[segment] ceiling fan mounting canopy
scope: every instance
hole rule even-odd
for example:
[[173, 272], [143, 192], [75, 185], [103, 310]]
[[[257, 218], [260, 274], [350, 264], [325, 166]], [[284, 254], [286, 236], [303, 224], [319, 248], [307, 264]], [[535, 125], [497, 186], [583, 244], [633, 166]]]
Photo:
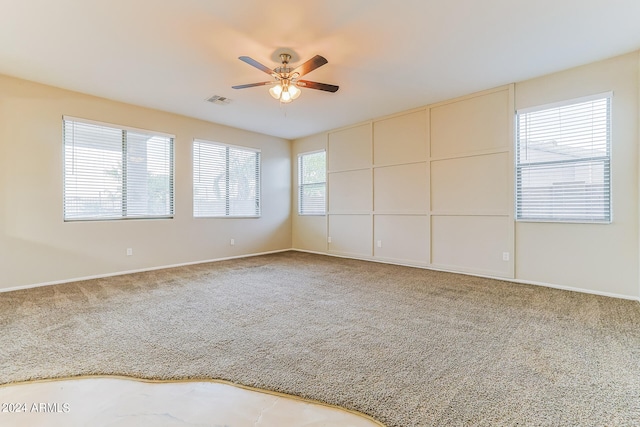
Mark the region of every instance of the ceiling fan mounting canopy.
[[282, 64], [285, 65], [287, 65], [289, 62], [291, 58], [291, 55], [286, 53], [282, 53], [278, 56], [280, 56]]
[[340, 86], [304, 80], [299, 78], [329, 62], [324, 57], [317, 55], [294, 69], [288, 66], [292, 56], [287, 53], [280, 53], [281, 66], [271, 69], [255, 60], [247, 56], [239, 56], [240, 60], [272, 76], [275, 80], [263, 82], [232, 86], [235, 89], [241, 89], [259, 86], [274, 85], [269, 91], [272, 97], [279, 100], [284, 103], [288, 103], [300, 96], [300, 92], [299, 87], [319, 90], [335, 93]]

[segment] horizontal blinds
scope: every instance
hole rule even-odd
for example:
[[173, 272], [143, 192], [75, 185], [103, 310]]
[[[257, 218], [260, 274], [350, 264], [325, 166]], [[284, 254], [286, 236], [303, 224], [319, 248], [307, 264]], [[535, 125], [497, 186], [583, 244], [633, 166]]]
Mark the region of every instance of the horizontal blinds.
[[193, 185], [194, 197], [193, 208], [195, 217], [222, 217], [226, 216], [243, 217], [260, 215], [260, 150], [244, 148], [198, 140], [193, 142]]
[[299, 200], [299, 213], [303, 215], [324, 215], [326, 211], [326, 153], [324, 151], [306, 154], [303, 154], [298, 157], [298, 164]]
[[64, 157], [64, 200], [63, 207], [65, 220], [117, 219], [132, 218], [165, 218], [173, 216], [173, 138], [169, 136], [122, 129], [93, 122], [85, 122], [64, 118], [63, 123]]
[[516, 217], [522, 220], [596, 222], [609, 222], [611, 218], [610, 207], [610, 111], [611, 97], [607, 97], [555, 107], [517, 113], [516, 181]]

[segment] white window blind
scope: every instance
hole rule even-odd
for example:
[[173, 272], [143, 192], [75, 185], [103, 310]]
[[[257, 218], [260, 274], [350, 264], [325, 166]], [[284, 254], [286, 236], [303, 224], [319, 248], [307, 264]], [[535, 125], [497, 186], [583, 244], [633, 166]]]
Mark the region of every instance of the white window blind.
[[137, 218], [172, 218], [174, 213], [173, 201], [174, 197], [173, 180], [173, 136], [146, 131], [126, 128], [68, 117], [63, 117], [64, 170], [64, 220], [132, 219]]
[[520, 220], [566, 222], [611, 222], [610, 163], [611, 127], [611, 93], [546, 107], [517, 111], [516, 182], [516, 218]]
[[194, 140], [193, 147], [193, 211], [195, 217], [255, 217], [260, 216], [260, 150], [198, 140]]
[[298, 156], [299, 205], [298, 212], [301, 215], [325, 215], [326, 209], [326, 154], [324, 150], [318, 152], [304, 153]]

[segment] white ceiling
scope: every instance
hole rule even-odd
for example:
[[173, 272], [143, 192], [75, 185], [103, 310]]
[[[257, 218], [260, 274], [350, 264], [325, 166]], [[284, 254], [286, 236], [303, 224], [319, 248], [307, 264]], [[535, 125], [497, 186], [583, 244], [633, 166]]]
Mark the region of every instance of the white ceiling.
[[[253, 0], [0, 0], [0, 73], [68, 89], [290, 139], [311, 134], [610, 57], [640, 48], [640, 0]], [[283, 108], [268, 95], [267, 86], [236, 90], [230, 86], [268, 80], [269, 76], [237, 59], [244, 54], [272, 68], [279, 64], [276, 53], [283, 48], [291, 49], [297, 57], [294, 66], [320, 53], [329, 62], [303, 78], [341, 86], [336, 94], [306, 89], [297, 100]], [[233, 99], [224, 107], [203, 101], [215, 93]]]

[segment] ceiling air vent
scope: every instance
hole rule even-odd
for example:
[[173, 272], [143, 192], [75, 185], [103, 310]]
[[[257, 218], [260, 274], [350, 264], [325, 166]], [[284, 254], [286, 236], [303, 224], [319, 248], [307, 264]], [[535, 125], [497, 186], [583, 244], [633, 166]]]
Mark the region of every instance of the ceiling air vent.
[[217, 95], [214, 95], [206, 99], [206, 101], [216, 104], [221, 105], [225, 105], [230, 103], [231, 101], [232, 100], [226, 97]]

